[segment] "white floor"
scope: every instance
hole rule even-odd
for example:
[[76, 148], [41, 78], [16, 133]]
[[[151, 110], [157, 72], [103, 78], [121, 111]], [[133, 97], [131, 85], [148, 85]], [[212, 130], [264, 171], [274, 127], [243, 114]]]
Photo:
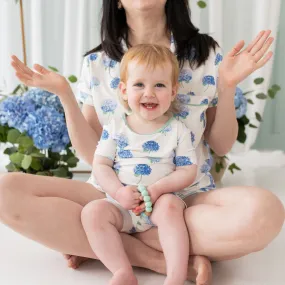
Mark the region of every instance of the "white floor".
[[[48, 285], [52, 284], [59, 285], [77, 285], [106, 284], [111, 276], [109, 272], [98, 262], [94, 261], [83, 265], [80, 269], [75, 271], [70, 269], [65, 266], [65, 262], [60, 254], [35, 243], [21, 236], [0, 224], [0, 252], [1, 256], [0, 277], [0, 285]], [[236, 260], [217, 263], [213, 265], [214, 275], [214, 285], [280, 285], [285, 284], [285, 225], [279, 236], [263, 251]], [[262, 156], [256, 152], [250, 152], [252, 153], [241, 156], [231, 157], [242, 167], [243, 171], [233, 175], [228, 172], [223, 181], [223, 186], [234, 185], [257, 185], [270, 189], [274, 193], [285, 203], [285, 159], [283, 154], [279, 152], [268, 154]], [[164, 279], [163, 276], [141, 269], [135, 269], [136, 273], [138, 277], [140, 284], [155, 285], [162, 284]], [[84, 177], [77, 177], [79, 180], [84, 179]]]

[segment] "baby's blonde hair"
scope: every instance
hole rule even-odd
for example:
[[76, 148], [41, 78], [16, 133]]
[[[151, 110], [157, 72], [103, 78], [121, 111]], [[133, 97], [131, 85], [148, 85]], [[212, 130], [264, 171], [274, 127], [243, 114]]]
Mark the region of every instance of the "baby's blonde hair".
[[[159, 66], [161, 66], [169, 61], [172, 67], [172, 74], [171, 78], [173, 86], [178, 84], [179, 72], [179, 65], [178, 61], [176, 57], [168, 48], [154, 44], [139, 44], [129, 49], [124, 55], [121, 61], [120, 68], [120, 80], [126, 84], [128, 77], [128, 66], [130, 62], [134, 61], [139, 64], [145, 65], [152, 70]], [[176, 100], [172, 103], [169, 111], [176, 112], [178, 108]], [[130, 110], [128, 103], [124, 101], [121, 95], [121, 92], [119, 92], [120, 101], [121, 101], [124, 107], [128, 110]]]

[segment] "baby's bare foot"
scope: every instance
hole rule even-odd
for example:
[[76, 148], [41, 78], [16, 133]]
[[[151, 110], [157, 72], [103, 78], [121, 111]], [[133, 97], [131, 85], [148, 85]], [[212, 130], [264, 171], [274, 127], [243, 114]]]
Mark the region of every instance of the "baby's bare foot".
[[109, 285], [138, 285], [138, 283], [137, 279], [132, 271], [133, 270], [118, 270], [113, 276], [113, 277], [110, 282]]
[[212, 283], [212, 267], [210, 262], [208, 258], [203, 256], [191, 256], [189, 259], [189, 263], [188, 280], [189, 280], [196, 283], [196, 285], [211, 285]]
[[69, 267], [73, 269], [76, 269], [80, 267], [80, 265], [88, 260], [89, 260], [89, 258], [76, 256], [67, 254], [63, 254], [64, 257], [67, 261], [68, 268]]

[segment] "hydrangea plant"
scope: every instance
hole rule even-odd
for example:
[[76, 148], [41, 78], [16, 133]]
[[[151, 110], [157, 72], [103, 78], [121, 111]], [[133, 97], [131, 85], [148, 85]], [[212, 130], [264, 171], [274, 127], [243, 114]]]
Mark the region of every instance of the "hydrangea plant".
[[[238, 122], [238, 134], [237, 141], [241, 143], [245, 143], [247, 136], [245, 131], [247, 125], [252, 128], [258, 128], [250, 122], [246, 115], [247, 109], [248, 104], [254, 104], [253, 100], [249, 98], [245, 98], [251, 93], [255, 91], [248, 91], [244, 93], [238, 86], [236, 90], [234, 101], [236, 113], [236, 117]], [[260, 100], [265, 100], [268, 98], [274, 99], [276, 95], [281, 89], [279, 85], [273, 84], [268, 90], [267, 94], [262, 93], [258, 93], [254, 96]], [[228, 159], [228, 156], [218, 157], [214, 166], [215, 171], [218, 173], [224, 168], [224, 159]], [[229, 164], [228, 170], [232, 173], [234, 173], [234, 170], [241, 170], [235, 163]], [[264, 78], [256, 78], [254, 81], [255, 84], [258, 85], [262, 84], [264, 82]], [[261, 123], [262, 119], [261, 115], [257, 112], [255, 112], [255, 117], [257, 121]], [[213, 155], [214, 153], [212, 150], [211, 152]]]
[[[11, 161], [5, 168], [10, 172], [22, 172], [40, 175], [72, 178], [72, 173], [69, 168], [76, 167], [78, 160], [73, 149], [72, 149], [65, 120], [64, 111], [60, 101], [56, 95], [37, 88], [32, 88], [28, 90], [22, 86], [18, 86], [13, 93], [21, 93], [5, 97], [0, 103], [0, 142], [13, 144], [4, 150], [4, 154], [9, 155]], [[72, 81], [75, 81], [73, 76]], [[25, 91], [22, 95], [22, 91]]]

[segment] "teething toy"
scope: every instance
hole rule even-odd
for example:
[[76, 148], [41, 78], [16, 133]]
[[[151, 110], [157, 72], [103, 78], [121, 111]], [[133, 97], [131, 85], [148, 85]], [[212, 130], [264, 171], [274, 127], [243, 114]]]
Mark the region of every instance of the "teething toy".
[[[137, 187], [139, 192], [142, 194], [144, 202], [145, 202], [145, 206], [146, 206], [145, 210], [145, 214], [148, 216], [150, 216], [152, 211], [152, 204], [151, 199], [148, 192], [146, 187], [142, 185], [140, 185]], [[139, 208], [138, 206], [135, 210], [139, 210], [137, 208]]]

